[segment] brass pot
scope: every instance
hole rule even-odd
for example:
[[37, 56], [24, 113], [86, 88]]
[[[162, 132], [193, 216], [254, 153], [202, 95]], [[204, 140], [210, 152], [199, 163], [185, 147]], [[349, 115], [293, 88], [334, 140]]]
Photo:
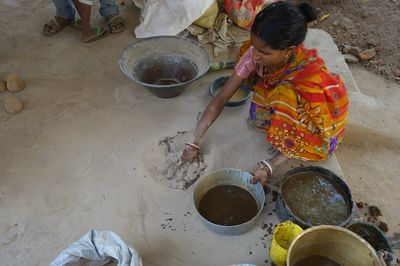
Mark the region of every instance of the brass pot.
[[300, 261], [311, 256], [322, 256], [330, 259], [341, 265], [346, 266], [384, 266], [374, 248], [366, 241], [356, 234], [342, 227], [327, 225], [322, 225], [310, 228], [302, 232], [292, 243], [288, 251], [287, 264], [289, 266], [293, 266]]

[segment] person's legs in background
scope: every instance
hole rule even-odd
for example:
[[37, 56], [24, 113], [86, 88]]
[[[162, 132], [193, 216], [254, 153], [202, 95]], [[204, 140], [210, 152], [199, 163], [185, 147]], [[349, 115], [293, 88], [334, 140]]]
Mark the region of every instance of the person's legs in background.
[[53, 4], [55, 5], [56, 9], [56, 15], [49, 21], [44, 25], [43, 31], [42, 31], [44, 35], [49, 36], [53, 35], [58, 32], [65, 28], [65, 27], [73, 22], [75, 15], [75, 10], [72, 4], [71, 0], [53, 0]]
[[124, 19], [120, 16], [118, 7], [115, 1], [116, 0], [100, 0], [100, 4], [101, 6], [99, 10], [100, 14], [106, 19], [109, 29], [110, 33], [115, 33], [122, 32], [125, 28], [125, 23]]
[[74, 5], [78, 12], [81, 18], [82, 32], [82, 39], [84, 42], [88, 42], [96, 40], [100, 38], [104, 37], [108, 30], [107, 28], [103, 27], [97, 27], [93, 29], [90, 26], [91, 10], [93, 1], [89, 0], [73, 0]]

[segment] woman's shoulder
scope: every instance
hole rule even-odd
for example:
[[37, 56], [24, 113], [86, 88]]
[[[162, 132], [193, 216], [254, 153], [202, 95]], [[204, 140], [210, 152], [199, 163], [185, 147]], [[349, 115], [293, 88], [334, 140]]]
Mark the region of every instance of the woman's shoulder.
[[324, 60], [319, 56], [317, 50], [314, 48], [308, 49], [303, 47], [301, 52], [300, 57], [295, 67], [297, 67], [299, 71], [294, 71], [290, 78], [293, 84], [301, 88], [316, 87], [322, 87], [329, 86], [341, 83], [341, 79], [339, 75], [334, 73], [330, 72], [325, 64]]

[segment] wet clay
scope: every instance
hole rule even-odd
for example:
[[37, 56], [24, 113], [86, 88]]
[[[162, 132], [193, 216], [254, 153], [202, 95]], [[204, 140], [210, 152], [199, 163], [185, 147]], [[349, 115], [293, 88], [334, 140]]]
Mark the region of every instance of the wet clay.
[[326, 257], [317, 255], [313, 255], [311, 256], [306, 258], [296, 263], [295, 266], [341, 266], [341, 264], [339, 264], [332, 260]]
[[209, 221], [215, 224], [230, 226], [241, 224], [247, 222], [257, 215], [258, 209], [257, 202], [251, 193], [241, 187], [229, 185], [221, 185], [213, 188], [204, 195], [200, 201], [199, 208], [200, 214]]
[[348, 229], [360, 236], [373, 246], [373, 248], [377, 251], [381, 250], [390, 251], [390, 246], [384, 236], [376, 229], [371, 225], [364, 224], [360, 223], [356, 223], [347, 227], [347, 230]]
[[282, 195], [286, 203], [292, 212], [301, 219], [315, 225], [325, 224], [338, 225], [347, 219], [350, 214], [349, 202], [343, 190], [333, 181], [324, 175], [313, 172], [304, 172], [294, 175], [284, 183], [282, 190]]
[[186, 190], [195, 183], [197, 179], [205, 173], [208, 167], [205, 161], [205, 157], [203, 154], [199, 154], [198, 158], [191, 164], [184, 164], [181, 160], [182, 152], [185, 147], [185, 143], [191, 135], [187, 136], [186, 131], [180, 131], [175, 135], [162, 138], [155, 141], [148, 145], [143, 152], [144, 160], [147, 170], [149, 170], [149, 175], [153, 176], [156, 180], [166, 184], [169, 188]]

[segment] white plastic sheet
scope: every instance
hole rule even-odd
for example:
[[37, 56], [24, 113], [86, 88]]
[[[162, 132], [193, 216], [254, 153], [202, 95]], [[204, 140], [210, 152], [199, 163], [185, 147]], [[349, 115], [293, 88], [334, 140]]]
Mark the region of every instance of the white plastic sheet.
[[189, 26], [196, 20], [205, 13], [215, 0], [161, 0], [133, 0], [135, 5], [142, 10], [141, 15], [141, 24], [135, 28], [134, 33], [135, 31], [136, 38], [146, 38], [156, 36], [175, 36]]

